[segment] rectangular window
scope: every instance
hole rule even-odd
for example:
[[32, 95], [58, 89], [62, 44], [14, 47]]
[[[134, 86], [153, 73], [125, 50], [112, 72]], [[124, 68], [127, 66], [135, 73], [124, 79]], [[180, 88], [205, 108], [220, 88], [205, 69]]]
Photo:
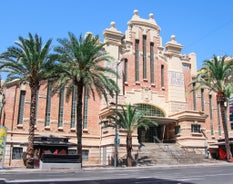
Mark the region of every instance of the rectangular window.
[[124, 82], [128, 82], [128, 61], [129, 60], [125, 59], [124, 64]]
[[175, 134], [179, 134], [180, 132], [180, 125], [176, 126], [175, 127]]
[[212, 96], [210, 93], [209, 98], [209, 110], [210, 124], [211, 128], [210, 126], [211, 130], [211, 135], [214, 135], [213, 124], [213, 120], [212, 107]]
[[164, 88], [164, 65], [161, 65], [161, 87]]
[[221, 119], [220, 108], [220, 104], [217, 104], [217, 109], [218, 123], [218, 132], [220, 136], [221, 134], [221, 122], [220, 117]]
[[51, 103], [52, 89], [52, 85], [50, 81], [48, 81], [47, 95], [46, 102], [46, 107], [45, 122], [45, 126], [49, 126], [50, 124], [51, 107]]
[[101, 125], [102, 123], [102, 129], [107, 129], [109, 126], [109, 121], [107, 120], [102, 120]]
[[193, 83], [193, 107], [195, 112], [196, 108], [196, 90], [194, 90], [196, 85], [197, 84]]
[[147, 66], [146, 51], [146, 42], [147, 38], [146, 35], [143, 35], [143, 79], [147, 79]]
[[154, 84], [155, 82], [155, 78], [154, 75], [155, 77], [154, 68], [154, 43], [150, 43], [150, 76], [151, 84]]
[[59, 99], [59, 112], [58, 116], [59, 114], [58, 121], [58, 127], [63, 127], [63, 122], [64, 108], [64, 87], [60, 90]]
[[191, 132], [194, 133], [201, 133], [201, 125], [197, 124], [192, 124], [191, 127]]
[[[36, 110], [36, 115], [35, 119], [37, 120], [38, 110], [39, 96], [39, 90], [37, 90], [36, 95], [36, 107], [35, 112]], [[35, 125], [37, 122], [38, 121], [35, 121]]]
[[71, 112], [71, 128], [75, 128], [76, 114], [76, 93], [77, 89], [76, 91], [76, 86], [73, 86], [72, 93], [72, 97]]
[[23, 156], [23, 148], [21, 147], [13, 147], [12, 152], [12, 160], [21, 160]]
[[204, 89], [202, 87], [201, 92], [201, 100], [202, 110], [204, 113]]
[[84, 95], [84, 105], [83, 109], [84, 107], [83, 120], [83, 128], [86, 129], [87, 129], [87, 125], [88, 115], [88, 90], [89, 89], [85, 88]]
[[135, 40], [135, 81], [138, 82], [139, 82], [139, 40]]
[[23, 123], [24, 109], [25, 101], [26, 91], [22, 90], [20, 92], [20, 100], [19, 105], [18, 116], [18, 120], [17, 124], [20, 125], [24, 124]]
[[82, 160], [84, 161], [88, 161], [89, 159], [89, 150], [82, 150]]

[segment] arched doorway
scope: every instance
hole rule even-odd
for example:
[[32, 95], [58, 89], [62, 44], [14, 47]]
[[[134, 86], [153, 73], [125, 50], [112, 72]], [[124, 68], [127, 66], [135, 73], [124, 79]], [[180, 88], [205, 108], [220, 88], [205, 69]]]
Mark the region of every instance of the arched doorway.
[[[151, 125], [146, 131], [143, 127], [138, 128], [138, 140], [140, 143], [145, 142], [157, 142], [161, 140], [162, 140], [164, 133], [165, 129], [165, 125], [158, 124], [158, 126]], [[137, 108], [142, 111], [145, 112], [145, 116], [151, 119], [151, 121], [156, 121], [155, 118], [156, 117], [165, 117], [164, 112], [160, 109], [157, 107], [147, 104], [136, 104]]]

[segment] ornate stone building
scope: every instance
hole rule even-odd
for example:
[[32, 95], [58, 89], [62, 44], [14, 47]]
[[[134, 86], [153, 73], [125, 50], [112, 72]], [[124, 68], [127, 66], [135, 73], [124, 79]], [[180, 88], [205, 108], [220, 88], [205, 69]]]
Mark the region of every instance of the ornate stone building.
[[[120, 88], [120, 92], [118, 96], [110, 99], [108, 104], [102, 100], [84, 97], [83, 138], [83, 156], [84, 164], [97, 164], [106, 165], [111, 163], [114, 156], [114, 148], [115, 130], [111, 128], [103, 128], [101, 122], [107, 121], [106, 117], [115, 108], [127, 104], [138, 105], [141, 109], [146, 110], [148, 116], [152, 121], [156, 121], [160, 125], [156, 127], [151, 126], [148, 130], [139, 129], [133, 133], [134, 152], [137, 150], [139, 143], [148, 142], [165, 142], [176, 143], [184, 147], [188, 147], [203, 150], [206, 146], [216, 142], [220, 138], [224, 138], [220, 118], [219, 109], [216, 104], [215, 95], [203, 89], [190, 94], [187, 92], [194, 87], [189, 85], [192, 79], [197, 74], [196, 53], [182, 54], [182, 46], [173, 34], [170, 40], [163, 45], [159, 26], [154, 19], [153, 14], [150, 14], [148, 19], [141, 18], [135, 9], [134, 14], [128, 23], [128, 28], [124, 34], [117, 29], [113, 21], [110, 27], [103, 31], [106, 52], [107, 50], [115, 60], [109, 65], [118, 72], [119, 76], [116, 80]], [[1, 125], [7, 126], [8, 130], [5, 159], [5, 166], [15, 166], [23, 164], [21, 157], [26, 148], [25, 143], [27, 142], [28, 134], [30, 95], [28, 84], [22, 85], [15, 81], [8, 84], [4, 92], [5, 96], [5, 103], [2, 114]], [[75, 99], [71, 98], [67, 101], [64, 96], [65, 90], [59, 95], [51, 95], [52, 88], [43, 84], [38, 94], [37, 103], [37, 122], [35, 126], [35, 135], [46, 135], [61, 136], [70, 138], [70, 142], [76, 143], [75, 120]], [[119, 132], [120, 139], [119, 150], [119, 157], [125, 155], [125, 131], [120, 129]], [[70, 148], [70, 153], [76, 148]]]

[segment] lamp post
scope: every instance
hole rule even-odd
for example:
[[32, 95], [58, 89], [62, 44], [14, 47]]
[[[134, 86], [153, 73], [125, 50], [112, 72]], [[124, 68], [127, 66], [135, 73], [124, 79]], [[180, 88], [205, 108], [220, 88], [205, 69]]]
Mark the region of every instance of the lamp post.
[[[118, 137], [119, 139], [118, 131], [118, 127], [116, 123], [115, 126], [115, 137], [114, 146], [115, 150], [114, 159], [114, 167], [117, 167], [118, 165]], [[119, 70], [118, 66], [120, 65], [122, 61], [124, 61], [122, 58], [121, 60], [117, 62], [116, 67], [116, 74], [117, 72], [116, 81], [117, 86], [118, 84], [118, 68]], [[118, 108], [118, 96], [120, 91], [119, 89], [116, 93], [116, 100], [115, 105], [117, 111]]]

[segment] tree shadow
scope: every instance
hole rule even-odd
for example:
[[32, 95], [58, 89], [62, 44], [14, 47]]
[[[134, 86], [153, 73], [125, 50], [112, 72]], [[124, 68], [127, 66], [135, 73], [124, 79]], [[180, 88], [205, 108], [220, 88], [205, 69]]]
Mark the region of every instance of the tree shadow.
[[[141, 179], [134, 178], [131, 178], [127, 179], [115, 179], [97, 180], [93, 180], [75, 181], [55, 181], [51, 182], [51, 181], [46, 182], [44, 181], [38, 182], [40, 181], [34, 182], [26, 182], [29, 184], [65, 184], [63, 183], [70, 184], [136, 184], [140, 183], [147, 184], [194, 184], [194, 183], [182, 181], [174, 180], [163, 179], [155, 178], [139, 178]], [[18, 183], [16, 182], [10, 182], [16, 184]]]
[[103, 180], [83, 181], [79, 183], [86, 184], [136, 184], [140, 183], [147, 184], [179, 184], [194, 184], [194, 183], [182, 181], [172, 180], [165, 179], [153, 178], [142, 178], [138, 179], [134, 178], [131, 178], [127, 179], [119, 179]]

